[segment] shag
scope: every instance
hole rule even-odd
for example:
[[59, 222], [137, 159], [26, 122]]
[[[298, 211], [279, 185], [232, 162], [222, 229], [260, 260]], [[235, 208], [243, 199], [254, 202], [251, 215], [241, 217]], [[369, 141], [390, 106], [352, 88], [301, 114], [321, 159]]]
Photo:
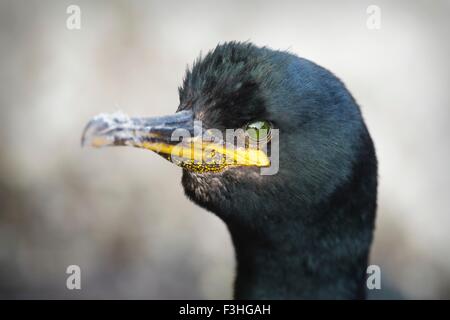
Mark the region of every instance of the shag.
[[[180, 104], [175, 115], [152, 118], [131, 118], [123, 114], [99, 115], [89, 122], [83, 134], [82, 143], [90, 146], [127, 145], [153, 150], [183, 168], [182, 184], [188, 198], [221, 218], [228, 227], [234, 245], [237, 265], [233, 296], [238, 299], [364, 299], [366, 292], [366, 272], [375, 219], [377, 191], [377, 161], [373, 144], [357, 103], [341, 81], [330, 72], [314, 63], [288, 52], [274, 50], [249, 43], [230, 42], [219, 45], [205, 56], [201, 56], [186, 73], [183, 84], [179, 89]], [[206, 139], [204, 134], [212, 129], [224, 134], [227, 129], [242, 129], [245, 145], [232, 149], [225, 139]], [[274, 140], [270, 140], [271, 132], [278, 131], [277, 150], [278, 168], [276, 174], [261, 174], [261, 170], [274, 160]], [[249, 144], [250, 139], [258, 140], [258, 144]]]

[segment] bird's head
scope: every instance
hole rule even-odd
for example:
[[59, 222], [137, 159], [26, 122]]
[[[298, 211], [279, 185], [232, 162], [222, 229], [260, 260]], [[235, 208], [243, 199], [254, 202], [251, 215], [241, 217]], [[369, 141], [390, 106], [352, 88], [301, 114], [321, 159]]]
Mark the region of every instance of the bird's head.
[[280, 219], [279, 212], [292, 206], [311, 206], [321, 201], [330, 194], [349, 177], [364, 130], [364, 126], [358, 107], [342, 83], [328, 71], [306, 60], [289, 53], [258, 47], [248, 43], [231, 42], [219, 45], [204, 57], [200, 57], [186, 74], [183, 84], [179, 89], [180, 101], [177, 112], [169, 116], [154, 118], [131, 118], [118, 114], [96, 116], [87, 126], [83, 135], [83, 143], [95, 146], [118, 145], [128, 145], [152, 150], [183, 168], [182, 184], [188, 197], [202, 206], [216, 213], [225, 220], [233, 220], [237, 214], [243, 223], [263, 222], [269, 219]]

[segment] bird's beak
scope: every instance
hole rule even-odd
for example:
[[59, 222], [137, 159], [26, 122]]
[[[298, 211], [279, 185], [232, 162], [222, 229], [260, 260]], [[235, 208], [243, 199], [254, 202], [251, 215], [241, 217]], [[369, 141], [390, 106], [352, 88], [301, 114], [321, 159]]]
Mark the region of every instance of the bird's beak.
[[270, 160], [264, 151], [254, 147], [237, 147], [232, 144], [226, 143], [223, 139], [213, 135], [206, 135], [202, 128], [195, 122], [192, 111], [181, 111], [169, 116], [155, 117], [129, 117], [123, 113], [101, 114], [91, 119], [84, 130], [81, 142], [83, 146], [103, 147], [108, 146], [131, 146], [151, 150], [159, 154], [168, 160], [186, 169], [198, 172], [220, 171], [229, 166], [248, 166], [265, 167], [270, 166]]

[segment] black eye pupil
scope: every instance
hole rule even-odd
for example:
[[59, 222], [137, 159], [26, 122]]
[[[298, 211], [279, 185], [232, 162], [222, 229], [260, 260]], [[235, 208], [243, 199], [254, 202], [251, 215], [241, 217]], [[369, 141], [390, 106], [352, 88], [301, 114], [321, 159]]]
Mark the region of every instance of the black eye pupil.
[[267, 121], [254, 121], [256, 122], [249, 123], [246, 127], [246, 131], [250, 138], [256, 140], [264, 139], [269, 136], [271, 127], [270, 123]]

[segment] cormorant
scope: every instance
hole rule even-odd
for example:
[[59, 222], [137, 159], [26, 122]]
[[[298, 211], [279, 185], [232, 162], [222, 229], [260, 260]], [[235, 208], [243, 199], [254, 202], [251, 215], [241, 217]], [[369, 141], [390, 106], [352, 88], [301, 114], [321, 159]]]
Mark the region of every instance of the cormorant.
[[[155, 118], [130, 118], [122, 114], [100, 115], [90, 121], [83, 134], [82, 142], [93, 146], [128, 145], [150, 149], [183, 167], [182, 184], [187, 196], [194, 202], [219, 216], [227, 225], [234, 245], [237, 262], [234, 296], [238, 299], [365, 299], [366, 270], [375, 221], [377, 186], [377, 162], [374, 147], [357, 103], [341, 81], [330, 72], [312, 62], [290, 53], [257, 46], [250, 43], [229, 42], [219, 45], [205, 56], [201, 56], [186, 73], [183, 85], [179, 89], [180, 102], [175, 115]], [[199, 138], [212, 127], [223, 133], [228, 129], [242, 128], [246, 137], [245, 148], [239, 147], [230, 152], [225, 140]], [[278, 129], [279, 165], [277, 174], [261, 174], [261, 168], [270, 164], [273, 148], [269, 133]], [[184, 144], [172, 138], [175, 130], [181, 128], [194, 137], [184, 137]], [[262, 145], [250, 146], [247, 137], [265, 140]], [[220, 157], [212, 162], [211, 155], [204, 156], [206, 147]], [[206, 146], [193, 147], [197, 139], [204, 141]], [[198, 129], [195, 120], [202, 120], [202, 129]]]

